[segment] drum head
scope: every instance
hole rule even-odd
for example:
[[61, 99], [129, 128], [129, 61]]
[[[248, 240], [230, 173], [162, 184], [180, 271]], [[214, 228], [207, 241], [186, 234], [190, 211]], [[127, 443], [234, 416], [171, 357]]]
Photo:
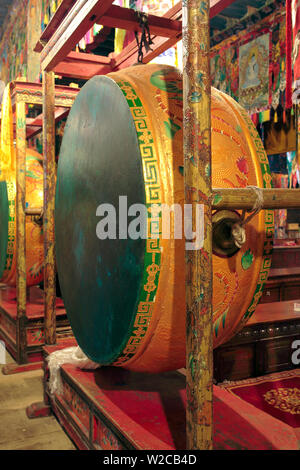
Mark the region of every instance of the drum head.
[[[145, 204], [145, 194], [141, 159], [133, 120], [127, 103], [120, 89], [111, 78], [96, 76], [85, 85], [76, 99], [68, 117], [60, 153], [56, 197], [55, 217], [56, 221], [56, 253], [60, 285], [71, 325], [79, 345], [91, 359], [102, 364], [109, 364], [117, 358], [128, 341], [135, 315], [143, 272], [145, 247], [145, 240], [119, 239], [119, 196], [126, 195], [128, 207], [133, 204]], [[96, 226], [103, 217], [96, 216], [97, 208], [102, 204], [111, 204], [108, 210], [111, 216], [115, 207], [116, 214], [116, 239], [100, 240], [96, 234]]]

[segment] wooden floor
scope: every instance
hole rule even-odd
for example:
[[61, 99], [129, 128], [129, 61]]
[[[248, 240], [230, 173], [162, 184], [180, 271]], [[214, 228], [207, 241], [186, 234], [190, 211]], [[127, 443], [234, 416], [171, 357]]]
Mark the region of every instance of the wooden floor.
[[[42, 381], [42, 370], [6, 376], [0, 371], [0, 450], [70, 450], [75, 448], [54, 417], [41, 418], [31, 420], [27, 418], [25, 410], [27, 406], [36, 401], [41, 401], [43, 396]], [[7, 353], [7, 363], [14, 362], [12, 358]]]

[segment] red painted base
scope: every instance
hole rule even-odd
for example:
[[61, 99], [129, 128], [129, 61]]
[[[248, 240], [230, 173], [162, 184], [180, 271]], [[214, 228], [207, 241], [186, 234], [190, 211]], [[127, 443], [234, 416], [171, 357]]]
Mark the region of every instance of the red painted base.
[[[50, 395], [47, 384], [48, 371], [45, 363], [45, 395], [61, 425], [79, 449], [88, 449], [123, 450], [127, 449], [148, 450], [164, 450], [185, 449], [185, 411], [186, 405], [185, 378], [183, 374], [177, 371], [157, 375], [134, 373], [123, 369], [107, 367], [93, 371], [82, 371], [71, 365], [64, 365], [61, 370], [63, 385], [63, 395]], [[274, 450], [285, 449], [294, 450], [298, 449], [298, 440], [292, 428], [224, 390], [214, 386], [214, 449], [229, 449]], [[54, 351], [56, 347], [44, 347], [45, 355]]]
[[32, 403], [29, 407], [26, 408], [26, 414], [29, 419], [37, 418], [42, 417], [46, 417], [51, 415], [51, 407], [47, 405], [43, 402]]
[[[2, 286], [0, 290], [0, 340], [4, 341], [7, 350], [21, 366], [19, 371], [17, 367], [15, 372], [12, 372], [10, 367], [8, 367], [9, 373], [13, 373], [21, 372], [25, 370], [32, 370], [28, 363], [41, 363], [43, 359], [42, 348], [44, 344], [44, 309], [43, 292], [37, 287], [30, 288], [26, 307], [26, 316], [27, 314], [26, 324], [21, 327], [26, 329], [26, 346], [25, 351], [20, 351], [20, 345], [18, 342], [17, 330], [18, 324], [16, 294], [16, 289], [8, 287]], [[56, 305], [57, 327], [57, 335], [58, 339], [72, 336], [72, 332], [67, 317], [62, 300], [57, 298]], [[26, 358], [22, 362], [19, 357]]]

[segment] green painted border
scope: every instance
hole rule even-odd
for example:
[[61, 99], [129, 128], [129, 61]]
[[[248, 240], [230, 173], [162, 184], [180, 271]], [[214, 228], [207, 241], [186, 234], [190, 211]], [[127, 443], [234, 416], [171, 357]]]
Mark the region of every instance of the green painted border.
[[[265, 210], [265, 231], [266, 235], [264, 243], [264, 248], [262, 256], [262, 265], [259, 273], [257, 286], [252, 299], [242, 319], [240, 326], [241, 328], [251, 318], [263, 293], [263, 289], [268, 278], [269, 272], [271, 266], [273, 245], [274, 223], [274, 211], [270, 210]], [[272, 188], [272, 183], [271, 174], [269, 166], [268, 158], [261, 140], [247, 112], [239, 105], [235, 102], [236, 105], [247, 126], [249, 132], [255, 145], [257, 157], [260, 164], [264, 188]], [[224, 329], [228, 308], [223, 315], [214, 322], [214, 333], [217, 338], [221, 322]]]
[[[7, 213], [6, 218], [7, 222], [5, 230], [6, 243], [5, 256], [5, 261], [3, 264], [0, 260], [1, 265], [0, 268], [0, 280], [11, 270], [14, 254], [15, 240], [15, 186], [13, 182], [7, 181], [2, 183], [6, 185], [5, 186], [4, 194], [2, 193], [0, 197], [6, 198], [7, 204]], [[3, 227], [0, 228], [3, 230]]]
[[[159, 210], [157, 218], [151, 218], [151, 208], [154, 204], [160, 207], [161, 201], [161, 190], [159, 178], [158, 158], [157, 157], [149, 118], [141, 101], [131, 83], [127, 81], [119, 81], [117, 83], [125, 97], [131, 112], [135, 125], [143, 166], [144, 181], [145, 187], [146, 205], [148, 212], [148, 234], [151, 220], [158, 226], [157, 236], [160, 237], [161, 218], [161, 213]], [[158, 287], [161, 262], [161, 255], [160, 238], [154, 240], [147, 238], [146, 245], [143, 275], [137, 310], [128, 342], [120, 355], [113, 365], [118, 366], [123, 364], [133, 358], [136, 354], [148, 330], [152, 317], [152, 311]], [[151, 170], [148, 178], [147, 169]]]
[[[157, 181], [153, 183], [156, 190], [154, 199], [148, 197], [146, 192], [146, 204], [148, 211], [148, 221], [152, 220], [149, 210], [152, 204], [160, 204], [161, 198], [156, 194], [160, 190], [158, 178], [159, 174], [157, 164], [157, 159], [155, 152], [153, 136], [148, 122], [149, 118], [141, 101], [131, 84], [126, 81], [117, 82], [124, 95], [130, 108], [136, 128], [139, 145], [141, 153], [141, 158], [146, 160], [150, 158], [152, 164], [156, 163], [156, 169]], [[136, 319], [140, 313], [147, 313], [143, 319], [145, 323], [138, 326], [134, 324], [130, 333], [130, 338], [125, 348], [119, 357], [114, 363], [114, 365], [122, 365], [135, 356], [142, 341], [146, 334], [151, 321], [151, 303], [153, 305], [159, 282], [159, 269], [155, 276], [155, 287], [148, 296], [144, 288], [147, 284], [149, 277], [149, 271], [153, 265], [153, 252], [148, 251], [148, 244], [146, 244], [142, 285], [138, 302], [138, 306], [144, 306], [141, 311], [139, 307], [136, 313]], [[263, 289], [268, 276], [271, 265], [274, 227], [274, 215], [273, 211], [265, 210], [265, 229], [266, 235], [262, 259], [262, 265], [259, 275], [259, 280], [251, 302], [243, 318], [244, 321], [249, 319], [253, 314], [262, 295]], [[245, 110], [239, 106], [239, 111], [247, 125], [250, 134], [256, 147], [256, 151], [262, 173], [263, 183], [264, 188], [272, 187], [270, 169], [266, 153], [261, 140], [249, 116]], [[155, 256], [155, 265], [160, 267], [161, 263], [160, 244], [158, 238]], [[214, 324], [214, 331], [217, 337], [219, 327], [221, 320], [224, 328], [226, 315], [222, 315]], [[144, 135], [147, 135], [147, 157], [143, 157], [145, 145]], [[145, 186], [147, 187], [146, 171], [144, 165], [144, 174]], [[141, 121], [144, 123], [141, 128]], [[158, 218], [161, 219], [161, 212]]]

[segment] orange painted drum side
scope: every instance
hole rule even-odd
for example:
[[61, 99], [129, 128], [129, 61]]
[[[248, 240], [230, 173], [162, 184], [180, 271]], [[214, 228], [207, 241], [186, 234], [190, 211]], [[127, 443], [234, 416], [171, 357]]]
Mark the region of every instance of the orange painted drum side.
[[[43, 279], [43, 265], [44, 261], [43, 244], [43, 237], [42, 226], [35, 222], [33, 216], [27, 216], [25, 232], [26, 234], [26, 261], [27, 287], [39, 284]], [[26, 206], [29, 208], [43, 208], [43, 176], [42, 157], [39, 153], [29, 147], [26, 151]], [[8, 239], [7, 258], [6, 265], [1, 282], [8, 285], [16, 286], [16, 190], [16, 182], [15, 177], [12, 177], [6, 181], [9, 202], [10, 218], [8, 234]]]
[[[129, 103], [141, 101], [143, 109], [130, 106], [133, 117], [139, 137], [141, 156], [145, 155], [150, 144], [155, 155], [152, 163], [152, 168], [148, 167], [147, 158], [143, 160], [145, 188], [155, 175], [159, 196], [159, 203], [184, 204], [182, 88], [182, 79], [179, 71], [171, 67], [153, 64], [149, 65], [132, 67], [109, 75], [120, 87]], [[175, 369], [185, 366], [185, 341], [186, 333], [184, 240], [160, 240], [161, 260], [159, 268], [159, 282], [155, 300], [152, 304], [139, 306], [140, 312], [147, 312], [148, 329], [145, 336], [139, 338], [135, 336], [130, 339], [121, 356], [114, 364], [138, 371], [156, 372]], [[240, 251], [229, 259], [213, 255], [213, 296], [214, 348], [227, 341], [245, 324], [252, 314], [262, 293], [263, 284], [267, 278], [271, 260], [273, 225], [273, 213], [269, 211], [261, 211], [246, 227], [247, 241]], [[268, 161], [258, 134], [247, 114], [236, 102], [218, 90], [212, 89], [212, 187], [229, 188], [237, 188], [249, 186], [271, 187]], [[136, 341], [135, 355], [127, 361], [126, 355]], [[194, 129], [199, 138], [199, 147], [205, 141], [206, 135], [200, 135], [199, 129]], [[149, 131], [153, 136], [153, 144], [149, 140]], [[203, 264], [207, 253], [203, 252]], [[152, 249], [158, 249], [153, 242]], [[149, 244], [148, 252], [152, 250]]]

